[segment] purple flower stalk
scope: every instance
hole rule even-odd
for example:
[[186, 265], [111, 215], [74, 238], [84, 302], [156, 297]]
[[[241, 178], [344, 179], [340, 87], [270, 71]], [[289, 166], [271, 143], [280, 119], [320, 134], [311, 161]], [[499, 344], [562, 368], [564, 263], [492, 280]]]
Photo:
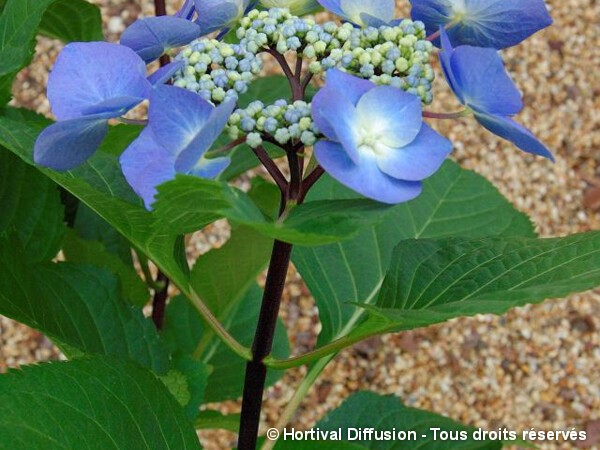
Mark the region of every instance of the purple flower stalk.
[[316, 159], [326, 172], [346, 186], [367, 197], [385, 203], [394, 204], [410, 200], [418, 196], [422, 188], [421, 181], [436, 172], [452, 149], [452, 143], [423, 123], [421, 105], [418, 97], [389, 86], [377, 86], [369, 81], [349, 75], [337, 69], [328, 71], [326, 85], [314, 98], [312, 108], [315, 123], [327, 139], [318, 141], [315, 146]]

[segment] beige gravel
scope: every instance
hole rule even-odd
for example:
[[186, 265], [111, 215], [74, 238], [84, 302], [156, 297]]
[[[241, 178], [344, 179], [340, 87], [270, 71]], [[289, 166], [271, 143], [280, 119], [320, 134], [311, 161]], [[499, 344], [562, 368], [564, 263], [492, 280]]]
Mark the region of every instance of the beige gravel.
[[[516, 309], [503, 317], [484, 316], [454, 320], [436, 327], [371, 340], [341, 353], [312, 390], [292, 422], [296, 427], [309, 427], [352, 392], [363, 389], [398, 395], [409, 405], [426, 408], [476, 426], [520, 430], [533, 427], [539, 430], [587, 428], [591, 440], [581, 448], [600, 449], [600, 292], [592, 292], [540, 305]], [[548, 0], [556, 25], [503, 54], [509, 69], [524, 94], [526, 107], [519, 119], [554, 150], [558, 162], [553, 165], [541, 159], [522, 154], [507, 143], [482, 130], [471, 120], [433, 125], [455, 142], [454, 159], [486, 176], [520, 209], [532, 216], [542, 236], [556, 236], [600, 228], [600, 213], [583, 206], [584, 193], [600, 176], [600, 35], [599, 31], [600, 2], [593, 0]], [[59, 357], [57, 352], [42, 335], [4, 318], [0, 318], [0, 369]], [[283, 317], [296, 352], [314, 346], [317, 308], [296, 273], [291, 271], [291, 282], [285, 294]], [[61, 44], [41, 38], [35, 64], [21, 73], [15, 91], [17, 102], [47, 114], [49, 106], [42, 92], [48, 69]], [[113, 40], [141, 12], [152, 14], [151, 1], [95, 0], [103, 9], [108, 40]], [[290, 371], [266, 396], [263, 418], [265, 426], [274, 424], [304, 373], [304, 368]], [[197, 236], [190, 242], [190, 255], [204, 252], [227, 236], [226, 226], [215, 226], [212, 233]], [[236, 442], [232, 433], [206, 432], [200, 434], [207, 449], [230, 448]], [[458, 106], [438, 79], [436, 100], [431, 109], [452, 111]], [[219, 407], [224, 411], [239, 411], [239, 403], [229, 402]], [[569, 444], [545, 444], [544, 449], [576, 448]]]

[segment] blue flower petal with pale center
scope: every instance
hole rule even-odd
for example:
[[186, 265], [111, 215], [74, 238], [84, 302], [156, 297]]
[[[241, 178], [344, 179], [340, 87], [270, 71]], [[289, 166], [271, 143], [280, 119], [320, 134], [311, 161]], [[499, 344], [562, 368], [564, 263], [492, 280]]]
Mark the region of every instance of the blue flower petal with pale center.
[[378, 27], [389, 24], [393, 21], [395, 12], [395, 0], [319, 0], [320, 4], [335, 14], [348, 21], [362, 27]]
[[[151, 85], [146, 78], [146, 66], [136, 53], [127, 47], [105, 42], [90, 42], [88, 43], [69, 43], [60, 53], [49, 77], [47, 94], [54, 114], [58, 120], [66, 120], [84, 116], [84, 112], [99, 105], [108, 105], [113, 99], [124, 98], [134, 98], [139, 103], [148, 97]], [[122, 114], [123, 103], [116, 102], [113, 118]], [[104, 112], [110, 112], [105, 106]]]
[[151, 17], [137, 20], [124, 31], [121, 37], [121, 44], [134, 50], [144, 61], [149, 62], [156, 60], [169, 49], [180, 47], [188, 44], [197, 38], [201, 35], [200, 27], [196, 24], [184, 18], [168, 16], [161, 16], [159, 17]]
[[422, 183], [399, 180], [387, 175], [380, 170], [374, 158], [363, 158], [359, 164], [355, 164], [348, 156], [342, 145], [328, 141], [318, 141], [315, 146], [315, 157], [326, 172], [343, 184], [366, 197], [388, 204], [395, 204], [411, 200], [418, 196], [422, 190]]
[[508, 117], [493, 115], [483, 114], [475, 112], [475, 116], [478, 122], [487, 129], [496, 135], [501, 137], [511, 142], [520, 149], [526, 152], [544, 157], [554, 161], [554, 157], [548, 148], [537, 139], [529, 130]]
[[37, 164], [57, 170], [64, 171], [72, 169], [83, 163], [97, 150], [108, 131], [108, 124], [106, 118], [102, 115], [65, 120], [55, 123], [44, 129], [38, 137], [34, 146], [34, 160]]
[[368, 129], [371, 134], [379, 136], [378, 140], [386, 146], [399, 147], [409, 144], [413, 141], [421, 129], [422, 121], [422, 112], [420, 99], [416, 96], [390, 86], [380, 86], [373, 89], [363, 95], [357, 105], [356, 112], [356, 119], [362, 127]]
[[152, 203], [154, 203], [157, 192], [157, 186], [175, 178], [176, 174], [174, 167], [175, 156], [158, 143], [155, 138], [151, 128], [147, 125], [138, 138], [132, 142], [126, 150], [120, 155], [120, 162], [123, 173], [128, 183], [138, 195], [142, 198], [147, 209], [150, 210]]
[[[501, 49], [516, 45], [538, 31], [552, 24], [552, 20], [545, 5], [544, 0], [410, 0], [412, 7], [411, 15], [413, 19], [425, 22], [427, 32], [431, 34], [438, 30], [440, 26], [446, 26], [454, 21], [458, 23], [448, 27], [448, 32], [452, 41], [456, 45], [468, 45]], [[437, 39], [436, 45], [440, 44]]]
[[437, 133], [426, 124], [422, 124], [421, 130], [415, 139], [410, 143], [400, 148], [390, 149], [390, 151], [378, 157], [377, 162], [380, 169], [386, 174], [399, 179], [410, 181], [419, 181], [429, 177], [439, 169], [452, 150], [452, 143], [447, 139]]

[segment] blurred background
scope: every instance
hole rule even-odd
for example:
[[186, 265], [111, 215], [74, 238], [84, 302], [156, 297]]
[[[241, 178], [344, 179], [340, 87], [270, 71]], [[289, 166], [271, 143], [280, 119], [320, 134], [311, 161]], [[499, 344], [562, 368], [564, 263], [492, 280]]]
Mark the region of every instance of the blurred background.
[[[292, 424], [306, 429], [355, 390], [368, 390], [400, 396], [406, 404], [435, 411], [476, 427], [543, 430], [586, 429], [589, 439], [578, 447], [600, 449], [600, 292], [591, 292], [562, 300], [550, 300], [542, 305], [515, 309], [504, 317], [484, 316], [454, 320], [435, 327], [369, 340], [340, 353], [305, 399]], [[556, 24], [514, 48], [502, 52], [508, 69], [523, 93], [525, 108], [518, 118], [556, 154], [556, 164], [523, 153], [479, 127], [473, 119], [431, 122], [456, 145], [452, 158], [490, 179], [519, 209], [532, 216], [542, 237], [557, 236], [600, 228], [600, 3], [596, 0], [551, 0], [546, 1]], [[62, 357], [41, 334], [0, 316], [0, 372], [16, 366]], [[282, 313], [295, 351], [313, 347], [319, 327], [315, 306], [300, 278], [291, 270]], [[15, 103], [49, 115], [49, 105], [44, 93], [47, 76], [61, 45], [58, 41], [39, 37], [35, 62], [20, 73], [14, 88]], [[106, 40], [117, 42], [122, 31], [138, 17], [153, 15], [153, 0], [94, 0], [102, 9]], [[267, 393], [263, 415], [265, 426], [274, 424], [305, 372], [303, 368], [292, 370]], [[192, 237], [189, 250], [192, 257], [227, 239], [227, 225], [222, 223]], [[436, 63], [435, 99], [430, 111], [455, 111], [458, 106], [446, 87]], [[225, 449], [235, 444], [235, 435], [225, 432], [204, 432], [200, 435], [206, 448]], [[399, 18], [409, 16], [408, 0], [397, 2]], [[231, 402], [218, 406], [225, 412], [239, 412], [239, 403]], [[540, 445], [543, 449], [576, 448], [569, 444], [554, 444]], [[171, 13], [179, 7], [180, 0], [172, 0], [169, 5]], [[325, 13], [318, 15], [318, 21], [329, 19]]]

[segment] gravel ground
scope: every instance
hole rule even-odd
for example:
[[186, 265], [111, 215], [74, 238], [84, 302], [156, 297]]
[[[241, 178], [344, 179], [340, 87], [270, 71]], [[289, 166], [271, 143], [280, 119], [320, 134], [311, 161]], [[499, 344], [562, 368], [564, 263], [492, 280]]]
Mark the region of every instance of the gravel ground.
[[[328, 411], [338, 406], [349, 393], [365, 389], [399, 396], [409, 405], [429, 409], [476, 426], [487, 428], [558, 430], [575, 428], [588, 430], [588, 441], [579, 445], [550, 443], [539, 445], [543, 449], [600, 448], [600, 292], [592, 292], [514, 310], [503, 317], [483, 316], [454, 320], [428, 329], [377, 338], [341, 352], [306, 398], [293, 421], [294, 427], [309, 427]], [[555, 25], [517, 47], [503, 52], [508, 68], [524, 94], [525, 110], [518, 118], [555, 151], [557, 161], [555, 165], [522, 153], [478, 127], [473, 120], [433, 125], [455, 142], [454, 159], [486, 176], [520, 209], [532, 216], [542, 236], [556, 236], [600, 228], [600, 31], [598, 23], [600, 4], [597, 0], [549, 0]], [[0, 316], [0, 369], [60, 357], [48, 340], [36, 332]], [[295, 353], [314, 345], [317, 322], [315, 305], [299, 277], [292, 269], [282, 311]], [[32, 67], [22, 72], [15, 88], [16, 102], [47, 114], [49, 108], [43, 90], [48, 70], [60, 47], [58, 42], [40, 38], [38, 55]], [[95, 0], [102, 7], [108, 39], [112, 41], [141, 13], [152, 14], [151, 1]], [[291, 370], [265, 397], [263, 426], [272, 426], [304, 374], [304, 369]], [[196, 234], [189, 244], [191, 256], [220, 243], [227, 234], [226, 223], [213, 227], [209, 235]], [[232, 433], [208, 432], [200, 434], [207, 449], [229, 448], [235, 441]], [[433, 109], [453, 111], [458, 106], [439, 80]], [[223, 411], [240, 411], [237, 401], [219, 405]]]

